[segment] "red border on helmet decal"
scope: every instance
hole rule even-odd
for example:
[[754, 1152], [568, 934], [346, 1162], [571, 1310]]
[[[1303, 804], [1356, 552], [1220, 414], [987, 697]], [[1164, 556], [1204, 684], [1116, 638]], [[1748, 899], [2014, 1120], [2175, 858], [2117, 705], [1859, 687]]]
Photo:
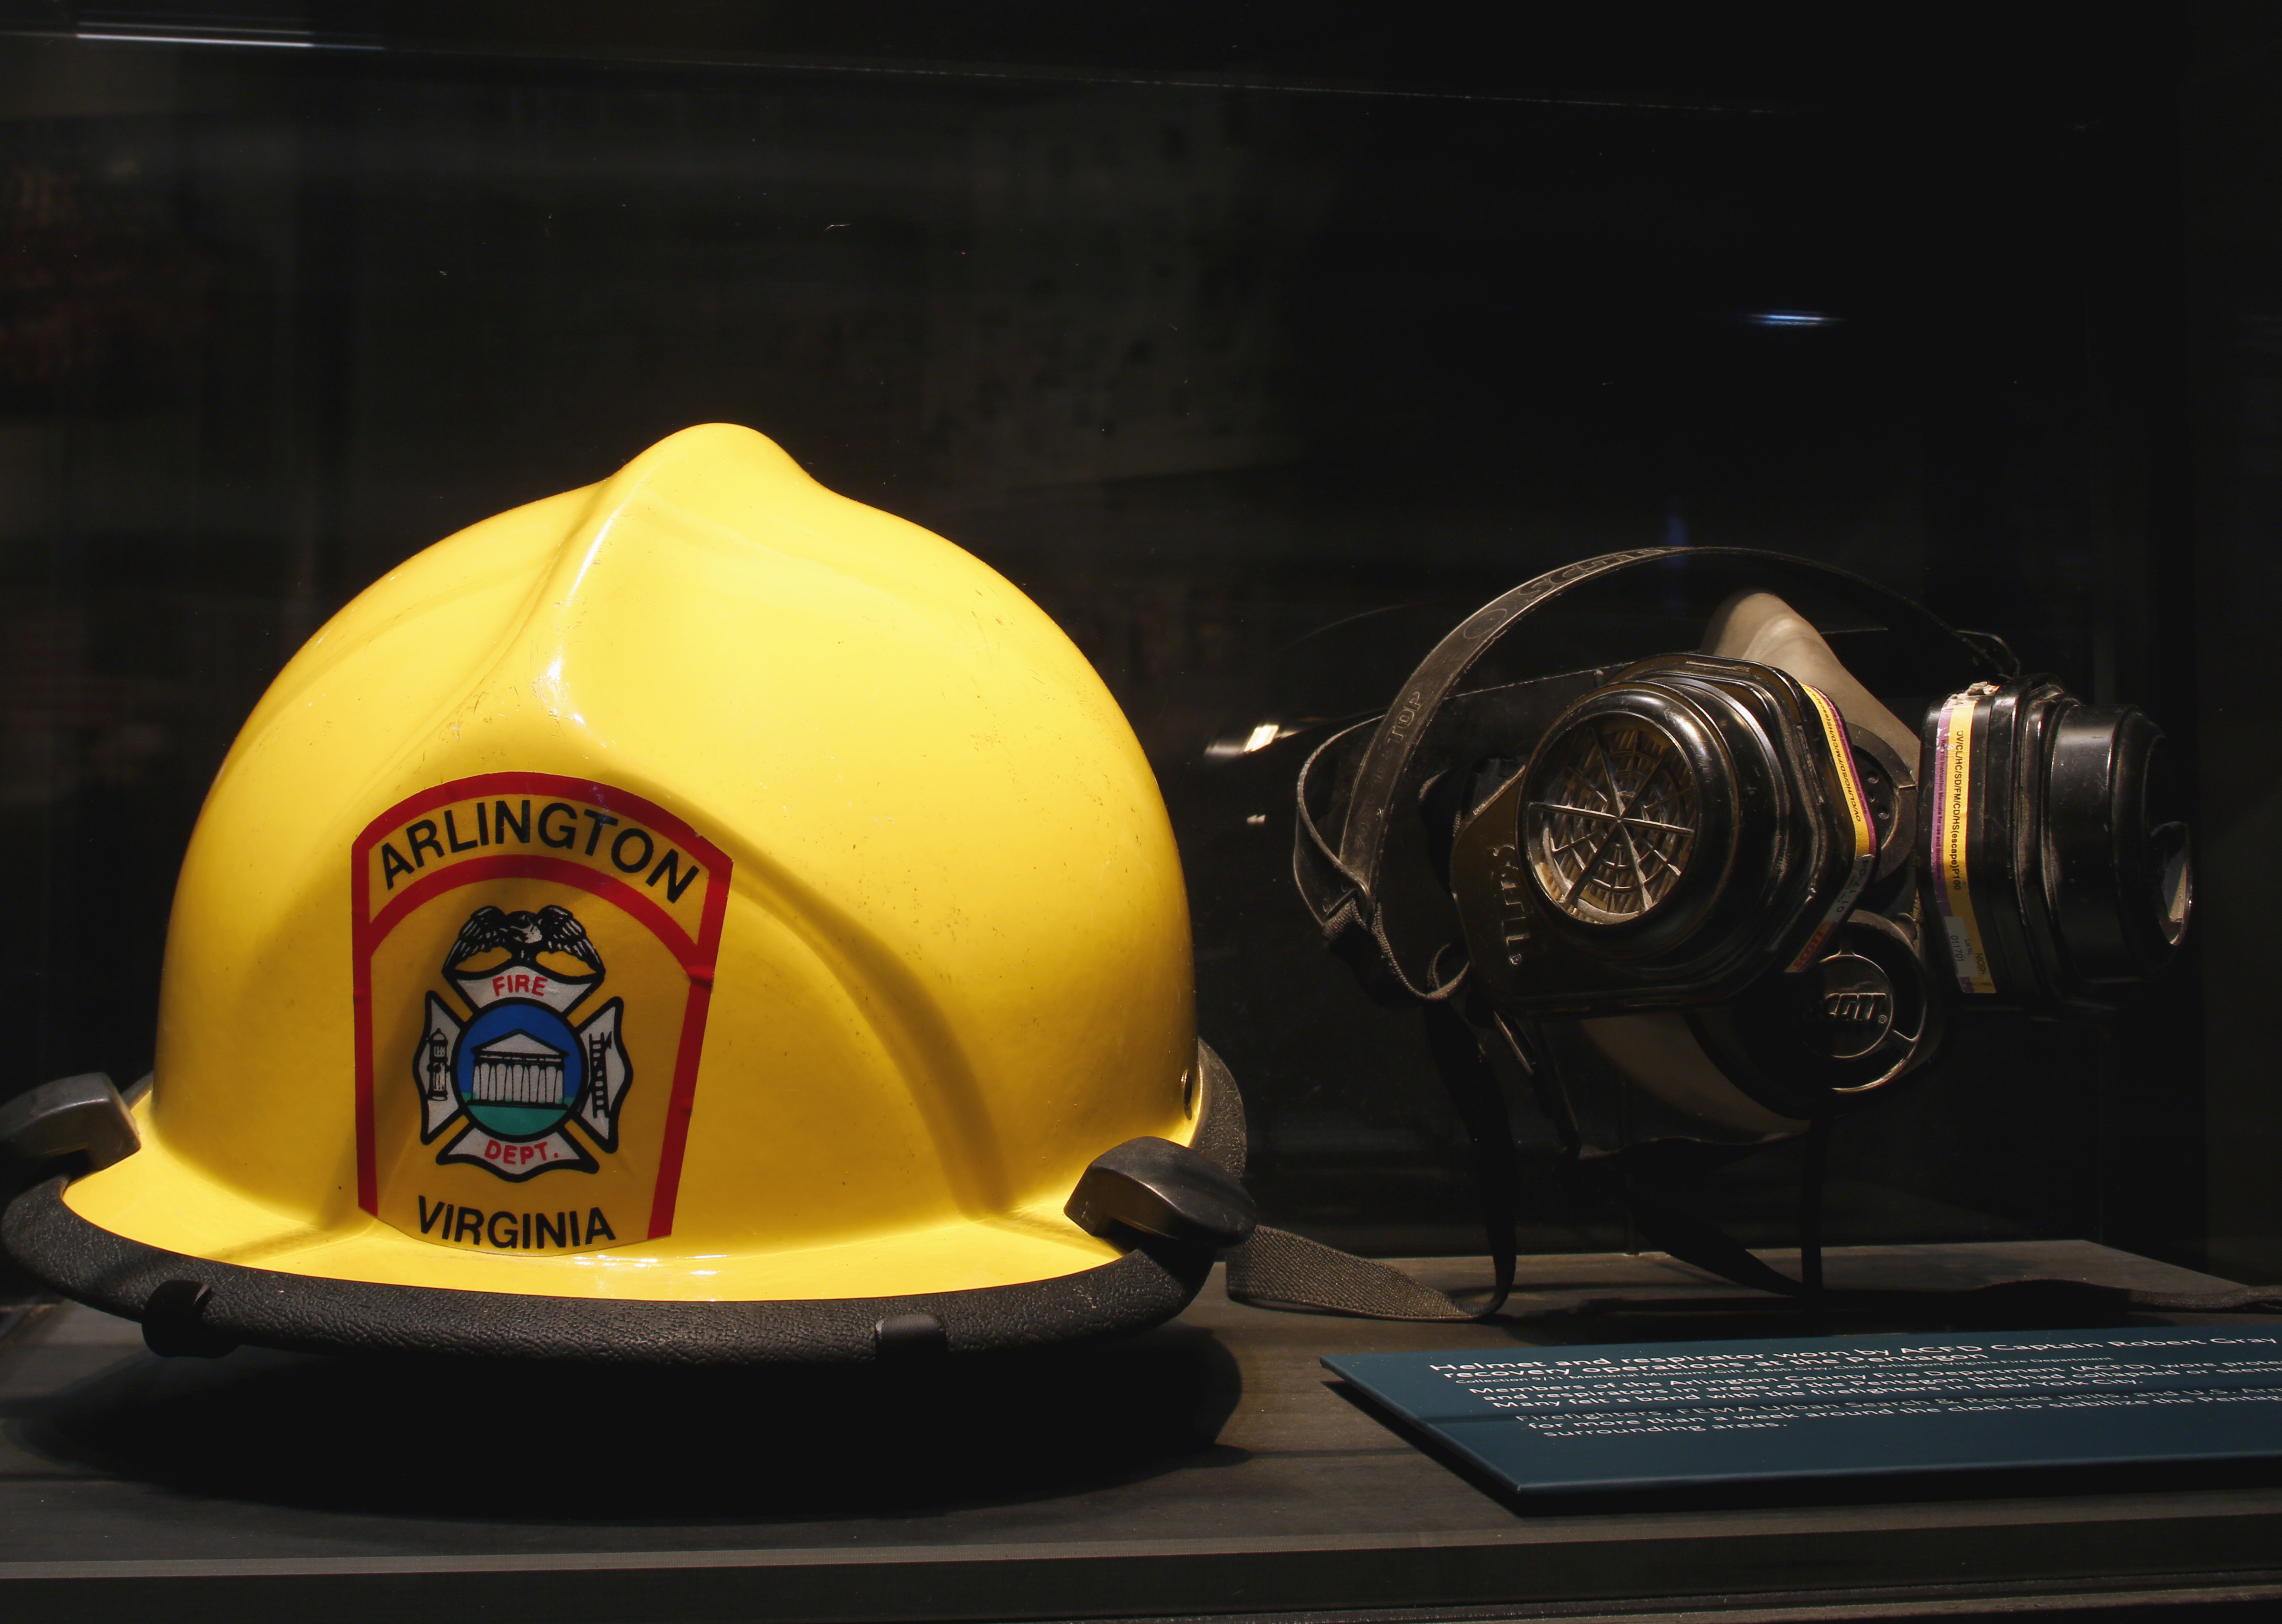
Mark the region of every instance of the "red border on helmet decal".
[[[733, 866], [727, 856], [682, 820], [640, 796], [596, 781], [538, 773], [498, 773], [451, 781], [394, 804], [365, 828], [352, 846], [352, 941], [359, 1207], [376, 1217], [378, 1203], [377, 1150], [373, 1113], [375, 1081], [369, 966], [372, 952], [410, 911], [444, 891], [489, 879], [541, 876], [599, 895], [636, 919], [674, 953], [689, 982], [646, 1240], [671, 1233]], [[695, 940], [652, 899], [625, 882], [564, 859], [524, 854], [473, 859], [416, 881], [370, 918], [369, 859], [373, 848], [407, 820], [456, 801], [508, 792], [572, 796], [597, 806], [619, 809], [675, 841], [708, 866], [709, 883]]]

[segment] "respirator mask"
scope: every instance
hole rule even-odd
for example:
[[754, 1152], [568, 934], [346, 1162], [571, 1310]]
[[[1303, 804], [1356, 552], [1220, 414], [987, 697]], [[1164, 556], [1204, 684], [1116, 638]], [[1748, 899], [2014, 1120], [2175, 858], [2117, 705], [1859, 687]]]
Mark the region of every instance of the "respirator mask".
[[[1806, 1138], [1812, 1179], [1828, 1122], [1891, 1092], [1934, 1060], [1955, 1016], [1979, 1008], [2078, 1020], [2108, 1015], [2178, 952], [2193, 905], [2192, 851], [2163, 733], [2138, 708], [2087, 704], [2050, 677], [2024, 673], [2001, 638], [1952, 628], [1914, 602], [1848, 571], [1755, 548], [1617, 552], [1555, 570], [1495, 599], [1460, 624], [1417, 665], [1386, 713], [1325, 739], [1299, 776], [1294, 878], [1328, 941], [1382, 1001], [1426, 1006], [1435, 1056], [1472, 1141], [1502, 1298], [1512, 1277], [1515, 1159], [1506, 1096], [1525, 1091], [1553, 1121], [1572, 1172], [1615, 1185], [1649, 1242], [1748, 1285], [1794, 1292], [1819, 1282], [1815, 1220], [1805, 1225], [1804, 1282], [1781, 1276], [1670, 1197], [1676, 1184], [1765, 1145]], [[1715, 602], [1698, 648], [1547, 674], [1532, 671], [1540, 618], [1589, 585], [1657, 572]], [[1392, 1272], [1271, 1232], [1232, 1264], [1232, 1294], [1374, 1313], [1400, 1311], [1355, 1266]], [[1823, 635], [1789, 599], [1835, 605], [1858, 628]]]

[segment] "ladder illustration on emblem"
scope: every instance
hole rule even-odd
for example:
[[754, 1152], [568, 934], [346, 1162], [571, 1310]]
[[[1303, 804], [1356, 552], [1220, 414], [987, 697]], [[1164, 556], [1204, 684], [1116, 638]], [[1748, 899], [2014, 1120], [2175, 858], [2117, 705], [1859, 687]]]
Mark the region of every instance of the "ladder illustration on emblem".
[[426, 1070], [425, 1099], [433, 1101], [442, 1101], [448, 1092], [448, 1040], [445, 1033], [431, 1025], [428, 1041], [428, 1056]]
[[600, 1030], [590, 1030], [586, 1035], [587, 1063], [582, 1092], [585, 1096], [574, 1106], [574, 1110], [584, 1111], [589, 1100], [606, 1105], [609, 1098], [607, 1084], [607, 1060], [610, 1041], [610, 1032]]

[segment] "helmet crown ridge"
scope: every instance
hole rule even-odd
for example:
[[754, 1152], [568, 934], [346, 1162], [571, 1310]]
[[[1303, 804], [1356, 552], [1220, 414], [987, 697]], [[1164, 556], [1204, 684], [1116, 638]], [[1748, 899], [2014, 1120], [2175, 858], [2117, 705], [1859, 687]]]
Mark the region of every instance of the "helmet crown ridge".
[[[1069, 640], [1008, 581], [945, 540], [824, 489], [759, 433], [715, 423], [671, 436], [601, 484], [489, 518], [410, 558], [338, 613], [280, 675], [225, 761], [192, 840], [171, 925], [152, 1121], [159, 1151], [246, 1205], [220, 1227], [289, 1259], [296, 1224], [315, 1254], [357, 1225], [384, 1225], [427, 1263], [371, 1264], [414, 1283], [555, 1293], [594, 1289], [597, 1264], [680, 1270], [673, 1292], [712, 1292], [724, 1259], [782, 1258], [989, 1222], [1003, 1244], [905, 1247], [876, 1267], [884, 1291], [963, 1272], [1029, 1279], [1098, 1263], [1103, 1247], [1058, 1215], [1085, 1165], [1111, 1146], [1146, 1134], [1184, 1139], [1194, 1037], [1186, 907], [1168, 823], [1147, 761], [1114, 702]], [[584, 1286], [537, 1278], [547, 1260], [585, 1265]]]

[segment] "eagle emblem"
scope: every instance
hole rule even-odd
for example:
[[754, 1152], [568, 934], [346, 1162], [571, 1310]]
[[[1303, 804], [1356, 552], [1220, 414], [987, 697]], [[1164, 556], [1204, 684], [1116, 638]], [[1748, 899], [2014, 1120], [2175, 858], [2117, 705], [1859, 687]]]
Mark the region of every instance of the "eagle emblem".
[[464, 1022], [446, 997], [427, 994], [425, 1029], [410, 1066], [423, 1108], [422, 1142], [432, 1143], [457, 1123], [461, 1130], [438, 1154], [439, 1163], [473, 1162], [505, 1179], [522, 1181], [558, 1168], [593, 1172], [599, 1166], [579, 1135], [603, 1154], [617, 1150], [618, 1117], [633, 1070], [622, 1037], [623, 999], [612, 998], [574, 1028], [570, 1016], [599, 987], [606, 974], [601, 955], [579, 921], [563, 905], [548, 904], [533, 913], [483, 905], [470, 915], [446, 956], [441, 975], [470, 1009]]

